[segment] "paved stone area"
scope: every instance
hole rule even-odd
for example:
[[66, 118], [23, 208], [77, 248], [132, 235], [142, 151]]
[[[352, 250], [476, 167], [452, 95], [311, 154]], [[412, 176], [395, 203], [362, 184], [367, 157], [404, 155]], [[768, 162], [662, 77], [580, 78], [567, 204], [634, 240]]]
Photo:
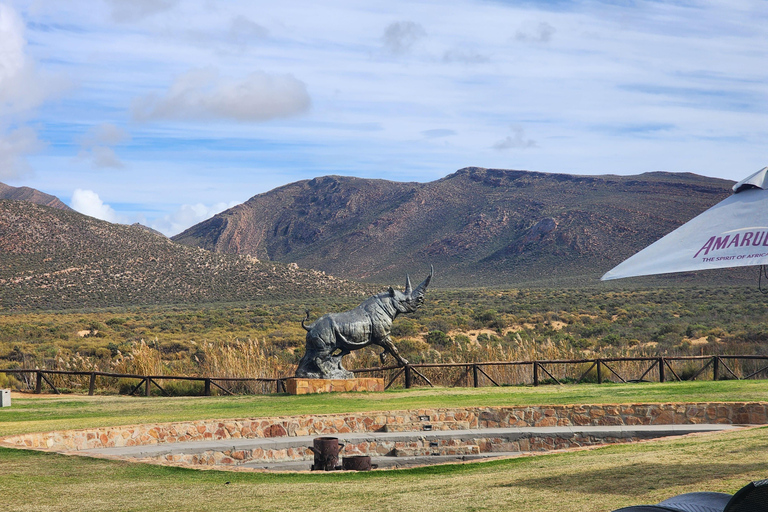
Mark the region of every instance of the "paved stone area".
[[[416, 440], [426, 443], [444, 443], [451, 440], [468, 441], [481, 438], [499, 440], [497, 446], [504, 447], [505, 443], [532, 437], [570, 438], [574, 436], [588, 436], [610, 439], [648, 439], [697, 433], [714, 432], [738, 428], [736, 425], [718, 424], [680, 425], [594, 426], [493, 428], [441, 431], [384, 432], [335, 434], [341, 443], [353, 445], [368, 442], [409, 442]], [[223, 452], [228, 450], [232, 451], [303, 448], [312, 446], [313, 440], [319, 435], [264, 438], [232, 439], [158, 444], [138, 446], [79, 450], [73, 453], [100, 457], [138, 459], [157, 459], [170, 455], [185, 455], [212, 451]], [[495, 457], [520, 455], [519, 451], [495, 451], [491, 450], [476, 454], [450, 455], [386, 456], [372, 456], [372, 462], [382, 468], [404, 467], [483, 459]], [[233, 467], [255, 468], [277, 471], [308, 471], [312, 463], [311, 456], [304, 460], [274, 461], [255, 460], [244, 462]], [[217, 470], [234, 466], [216, 465]]]
[[[393, 469], [413, 467], [486, 460], [503, 457], [523, 456], [523, 452], [490, 452], [476, 455], [448, 455], [397, 457], [384, 456], [371, 458], [372, 465], [376, 465], [376, 469]], [[308, 461], [293, 461], [269, 463], [259, 462], [249, 462], [237, 467], [257, 469], [279, 472], [290, 472], [311, 471], [312, 461]]]

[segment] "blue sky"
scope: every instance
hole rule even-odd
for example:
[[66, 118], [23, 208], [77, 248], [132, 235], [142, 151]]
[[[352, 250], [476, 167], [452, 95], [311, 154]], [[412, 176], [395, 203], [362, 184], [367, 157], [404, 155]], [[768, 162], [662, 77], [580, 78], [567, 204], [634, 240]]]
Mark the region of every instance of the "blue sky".
[[417, 0], [370, 3], [343, 0], [267, 2], [238, 0], [0, 0], [0, 181], [15, 186], [26, 185], [54, 194], [81, 212], [116, 222], [140, 222], [172, 235], [232, 205], [286, 183], [331, 174], [421, 182], [432, 181], [467, 166], [584, 174], [635, 174], [659, 170], [692, 173], [738, 180], [768, 165], [768, 7], [765, 0], [655, 1], [447, 1]]

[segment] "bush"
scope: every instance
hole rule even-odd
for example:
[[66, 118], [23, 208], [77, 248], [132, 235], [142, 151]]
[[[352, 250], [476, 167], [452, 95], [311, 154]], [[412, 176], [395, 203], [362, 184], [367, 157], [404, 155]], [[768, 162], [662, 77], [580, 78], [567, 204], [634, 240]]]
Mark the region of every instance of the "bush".
[[19, 380], [15, 376], [4, 373], [0, 373], [0, 388], [7, 389], [17, 389], [15, 390], [21, 389], [21, 384]]
[[598, 383], [597, 366], [596, 364], [590, 369], [593, 363], [584, 363], [578, 367], [578, 371], [577, 373], [579, 377], [587, 372], [581, 382], [584, 383]]
[[391, 332], [392, 336], [399, 337], [412, 337], [417, 335], [419, 331], [419, 326], [414, 321], [410, 320], [403, 320], [393, 324]]
[[[168, 380], [160, 382], [160, 384], [169, 396], [203, 396], [205, 390], [203, 382], [199, 381], [175, 380]], [[153, 386], [153, 394], [163, 394], [160, 390]], [[211, 385], [213, 391], [216, 387]]]
[[426, 339], [427, 343], [433, 346], [445, 347], [449, 346], [452, 342], [451, 338], [441, 331], [436, 330], [428, 333]]
[[137, 379], [121, 378], [118, 381], [118, 393], [122, 395], [126, 395], [130, 394], [137, 385], [141, 382]]

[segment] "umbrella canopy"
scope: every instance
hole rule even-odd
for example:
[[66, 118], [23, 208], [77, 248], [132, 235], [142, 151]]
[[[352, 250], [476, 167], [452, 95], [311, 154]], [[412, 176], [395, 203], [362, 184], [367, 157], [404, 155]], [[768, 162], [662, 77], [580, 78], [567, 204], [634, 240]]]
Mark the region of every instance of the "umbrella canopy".
[[602, 276], [601, 280], [609, 280], [629, 277], [742, 266], [768, 265], [768, 166], [736, 184], [733, 188], [734, 194], [681, 226], [656, 242], [632, 256]]

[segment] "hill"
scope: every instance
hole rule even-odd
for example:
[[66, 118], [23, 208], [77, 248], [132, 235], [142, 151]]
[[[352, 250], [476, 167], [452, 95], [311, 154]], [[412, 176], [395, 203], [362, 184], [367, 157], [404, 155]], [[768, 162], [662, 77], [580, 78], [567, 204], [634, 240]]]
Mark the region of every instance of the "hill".
[[144, 304], [192, 303], [281, 299], [325, 295], [368, 294], [363, 286], [337, 279], [320, 272], [272, 262], [261, 262], [246, 256], [214, 253], [177, 244], [142, 227], [113, 224], [70, 211], [43, 206], [24, 201], [0, 200], [0, 310], [87, 308]]
[[319, 269], [344, 278], [382, 282], [401, 278], [405, 272], [418, 273], [432, 263], [436, 269], [436, 286], [495, 286], [529, 284], [575, 284], [593, 281], [613, 266], [729, 195], [733, 182], [690, 174], [656, 172], [633, 176], [582, 176], [470, 167], [429, 183], [407, 183], [334, 176], [296, 182], [254, 197], [173, 237], [173, 241], [222, 253], [249, 254], [263, 260], [298, 263], [302, 267]]
[[15, 187], [0, 183], [0, 199], [26, 201], [63, 210], [71, 210], [71, 208], [54, 196], [29, 187]]

